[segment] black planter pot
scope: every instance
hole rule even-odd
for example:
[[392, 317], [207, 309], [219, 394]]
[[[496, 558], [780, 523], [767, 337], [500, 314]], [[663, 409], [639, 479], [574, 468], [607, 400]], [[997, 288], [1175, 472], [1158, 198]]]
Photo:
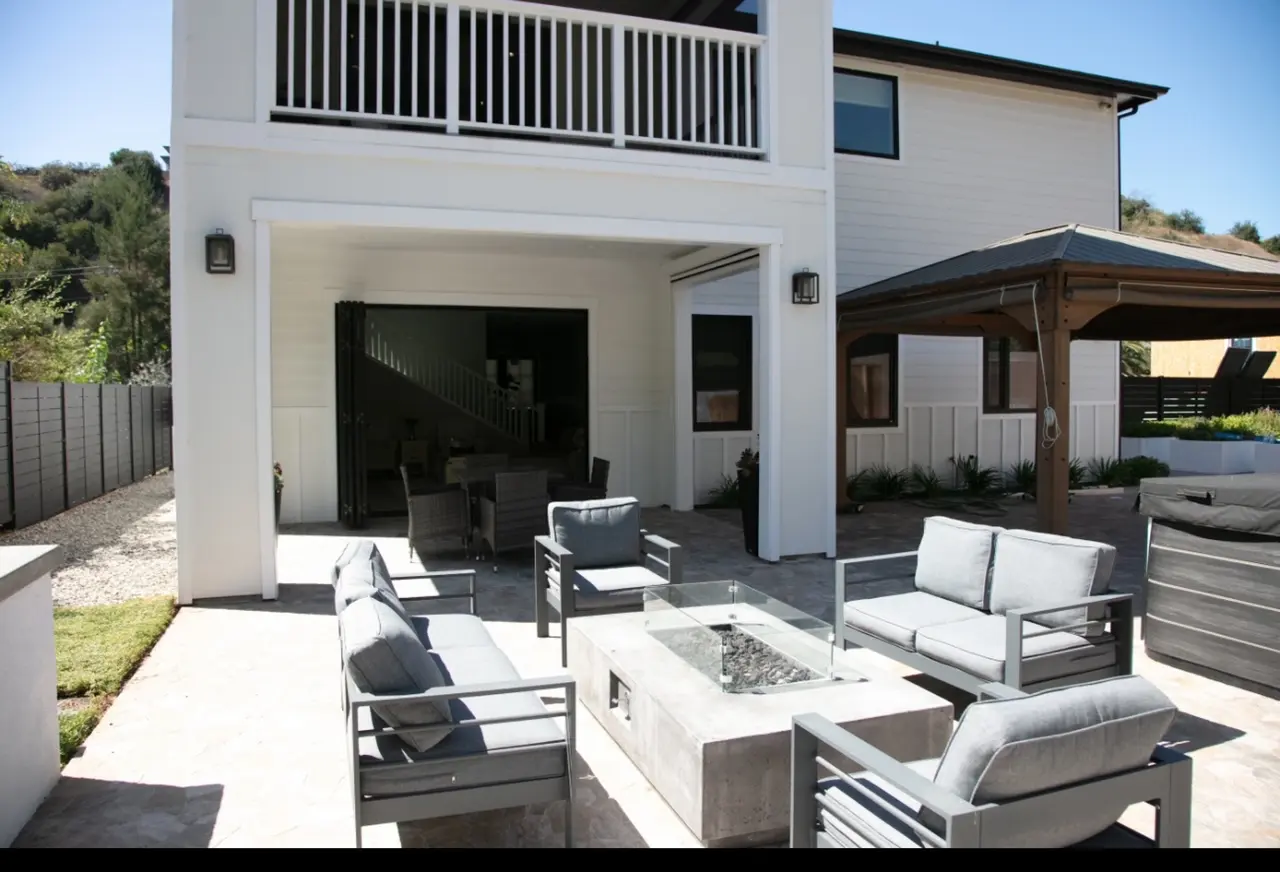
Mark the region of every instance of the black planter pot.
[[759, 509], [759, 485], [758, 474], [744, 474], [741, 470], [738, 474], [738, 483], [742, 514], [745, 546], [746, 551], [754, 556], [758, 556]]
[[274, 494], [274, 515], [276, 527], [278, 528], [280, 519], [282, 495], [282, 489], [275, 489]]

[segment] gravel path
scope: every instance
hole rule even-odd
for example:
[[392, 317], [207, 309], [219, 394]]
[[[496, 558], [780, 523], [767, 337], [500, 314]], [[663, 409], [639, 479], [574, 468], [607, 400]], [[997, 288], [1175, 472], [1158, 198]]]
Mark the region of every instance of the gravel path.
[[108, 604], [144, 596], [175, 594], [177, 573], [175, 513], [172, 474], [165, 472], [81, 505], [41, 523], [0, 536], [0, 545], [60, 544], [66, 553], [63, 568], [53, 574], [53, 593], [55, 604], [69, 606]]

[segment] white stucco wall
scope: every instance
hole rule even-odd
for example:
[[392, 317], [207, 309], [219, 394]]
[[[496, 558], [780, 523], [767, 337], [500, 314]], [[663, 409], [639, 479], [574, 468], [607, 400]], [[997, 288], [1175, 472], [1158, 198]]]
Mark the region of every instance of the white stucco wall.
[[[772, 490], [762, 551], [776, 555], [827, 552], [834, 548], [832, 469], [834, 442], [832, 299], [821, 307], [784, 306], [790, 274], [804, 266], [834, 272], [830, 230], [831, 154], [815, 151], [809, 139], [830, 140], [830, 0], [764, 0], [770, 19], [783, 35], [771, 45], [767, 91], [778, 110], [770, 125], [770, 161], [760, 163], [704, 158], [655, 157], [652, 152], [378, 131], [302, 127], [253, 121], [257, 80], [243, 78], [256, 64], [259, 8], [253, 0], [176, 0], [172, 226], [176, 484], [179, 502], [179, 595], [182, 600], [258, 592], [271, 571], [269, 468], [277, 418], [286, 446], [291, 425], [299, 435], [322, 405], [294, 405], [286, 384], [276, 399], [275, 326], [258, 330], [277, 310], [275, 257], [266, 258], [265, 224], [338, 224], [478, 230], [694, 244], [764, 245], [763, 359], [774, 362], [762, 378], [762, 408], [773, 425], [761, 434], [766, 492]], [[332, 318], [333, 287], [373, 290], [372, 281], [390, 283], [389, 293], [415, 293], [430, 281], [418, 264], [352, 270], [336, 279], [303, 279], [315, 301], [299, 308], [318, 322], [296, 340], [329, 369], [324, 318]], [[663, 426], [650, 420], [654, 380], [666, 361], [598, 395], [599, 408], [624, 406], [628, 423], [601, 417], [595, 429], [600, 439], [628, 440], [632, 469], [652, 458], [661, 467], [661, 450], [625, 435]], [[237, 273], [228, 277], [204, 272], [203, 235], [222, 227], [237, 240]], [[315, 486], [300, 490], [298, 513], [324, 514], [332, 485], [317, 474]], [[296, 440], [300, 469], [320, 469], [332, 449], [319, 435], [309, 448]], [[636, 331], [628, 336], [650, 344], [659, 357], [665, 331]], [[656, 289], [618, 309], [662, 302]], [[476, 256], [465, 270], [443, 271], [445, 276], [487, 269]], [[597, 284], [619, 284], [613, 274], [600, 271]], [[476, 289], [454, 285], [447, 291], [466, 296]], [[290, 270], [291, 259], [282, 248], [280, 270]], [[317, 392], [305, 402], [330, 402]], [[783, 119], [789, 134], [775, 135]]]

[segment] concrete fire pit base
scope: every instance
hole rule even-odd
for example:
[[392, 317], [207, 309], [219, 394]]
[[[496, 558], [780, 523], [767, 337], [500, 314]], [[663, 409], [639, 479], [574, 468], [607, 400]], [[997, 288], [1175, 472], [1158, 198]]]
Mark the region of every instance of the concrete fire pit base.
[[[835, 674], [846, 680], [807, 682], [757, 693], [728, 693], [646, 632], [644, 612], [570, 619], [567, 631], [568, 659], [583, 703], [694, 834], [709, 848], [775, 843], [788, 838], [790, 805], [790, 728], [792, 715], [816, 711], [902, 761], [939, 757], [950, 735], [953, 705], [915, 685], [878, 669], [865, 651], [835, 652]], [[795, 635], [785, 637], [786, 653], [806, 663], [829, 663], [829, 647], [817, 638]], [[768, 621], [764, 614], [748, 615], [738, 605], [739, 619]]]

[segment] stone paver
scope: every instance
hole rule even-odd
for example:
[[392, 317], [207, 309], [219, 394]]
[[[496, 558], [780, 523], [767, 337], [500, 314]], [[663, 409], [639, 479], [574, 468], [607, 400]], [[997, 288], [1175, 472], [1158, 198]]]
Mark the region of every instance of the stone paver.
[[[354, 843], [338, 688], [335, 621], [326, 570], [348, 535], [331, 527], [296, 527], [280, 537], [281, 599], [277, 603], [227, 602], [185, 608], [121, 695], [18, 841], [24, 846], [342, 846]], [[1280, 847], [1280, 828], [1270, 810], [1280, 806], [1280, 702], [1147, 660], [1138, 647], [1135, 667], [1171, 696], [1183, 711], [1169, 739], [1195, 758], [1193, 845]], [[581, 706], [575, 814], [580, 845], [674, 847], [696, 845], [690, 833]], [[687, 580], [738, 579], [810, 613], [832, 618], [832, 563], [822, 558], [801, 558], [765, 565], [744, 554], [734, 513], [648, 513], [646, 526], [687, 546]], [[559, 846], [564, 808], [554, 804], [455, 819], [365, 828], [366, 846]], [[479, 565], [479, 608], [497, 641], [526, 677], [559, 673], [559, 640], [533, 637], [531, 559], [518, 554], [493, 573], [488, 562]], [[1133, 494], [1077, 495], [1071, 511], [1072, 534], [1113, 542], [1119, 550], [1115, 584], [1120, 590], [1139, 590], [1145, 525], [1132, 511]], [[902, 503], [868, 505], [863, 513], [840, 518], [839, 554], [851, 556], [913, 549], [924, 515], [939, 512], [967, 517], [956, 508]], [[395, 572], [409, 569], [402, 523], [391, 521], [365, 533], [383, 548]], [[1033, 526], [1034, 505], [1010, 502], [986, 521], [1012, 527]], [[910, 580], [860, 576], [851, 595], [870, 596], [906, 590]], [[1136, 808], [1126, 820], [1148, 829], [1150, 813]], [[878, 657], [880, 665], [903, 676], [911, 671]], [[918, 677], [930, 689], [955, 698], [955, 693]], [[432, 565], [463, 565], [432, 559]]]

